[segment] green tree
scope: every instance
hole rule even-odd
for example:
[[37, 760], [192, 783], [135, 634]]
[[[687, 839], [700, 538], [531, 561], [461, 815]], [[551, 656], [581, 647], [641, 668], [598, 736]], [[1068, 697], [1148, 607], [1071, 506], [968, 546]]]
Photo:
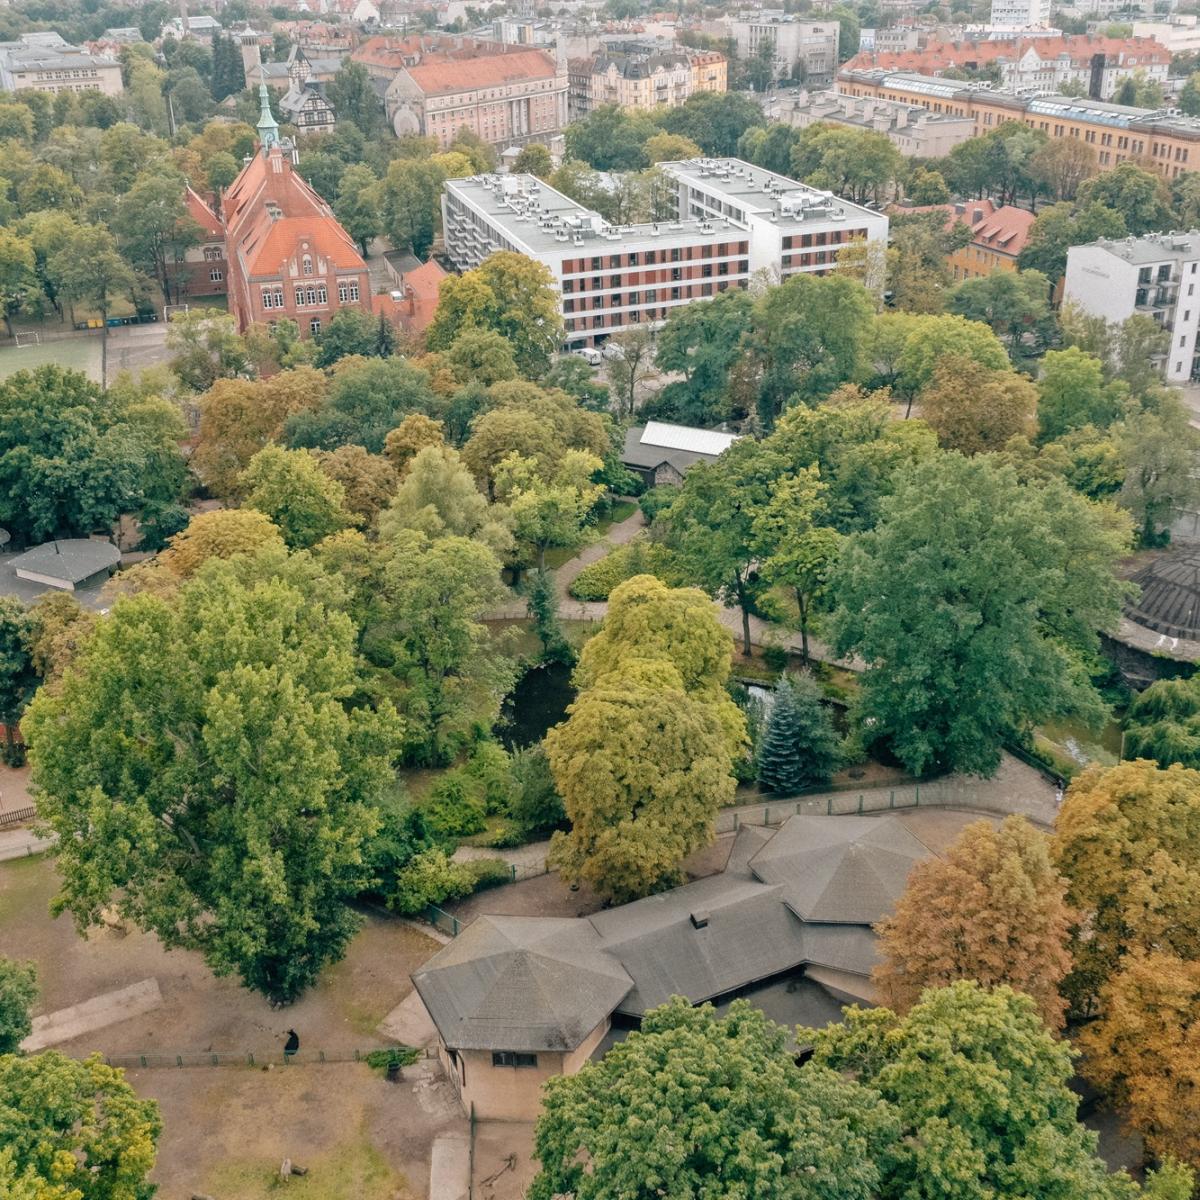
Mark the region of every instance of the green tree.
[[1178, 96], [1178, 104], [1183, 113], [1189, 116], [1200, 115], [1200, 72], [1193, 72], [1188, 77]]
[[20, 312], [35, 310], [42, 293], [36, 272], [36, 259], [33, 246], [29, 239], [19, 236], [9, 229], [0, 229], [0, 306], [9, 338], [13, 336], [12, 318]]
[[793, 795], [810, 785], [828, 782], [838, 761], [838, 744], [829, 710], [824, 704], [821, 688], [810, 675], [805, 674], [794, 678], [783, 677], [774, 691], [769, 714], [759, 750], [758, 780], [761, 787], [784, 796]]
[[318, 459], [307, 450], [286, 450], [277, 446], [268, 446], [256, 453], [239, 479], [239, 485], [246, 495], [246, 505], [267, 515], [279, 529], [287, 545], [294, 549], [305, 549], [354, 523], [344, 506], [345, 488], [322, 471]]
[[543, 179], [548, 179], [553, 171], [553, 163], [550, 152], [546, 146], [539, 143], [532, 143], [523, 147], [513, 163], [511, 170], [518, 174], [530, 174]]
[[550, 1081], [535, 1132], [535, 1150], [542, 1167], [530, 1190], [531, 1200], [569, 1194], [579, 1200], [653, 1200], [666, 1196], [733, 1196], [753, 1200], [867, 1200], [879, 1194], [885, 1150], [895, 1133], [895, 1118], [876, 1093], [821, 1067], [796, 1068], [787, 1049], [787, 1033], [744, 1000], [734, 1001], [727, 1016], [718, 1017], [710, 1004], [694, 1008], [680, 997], [646, 1014], [640, 1026], [599, 1061]]
[[344, 952], [358, 922], [346, 902], [370, 882], [363, 851], [379, 824], [377, 801], [392, 780], [391, 765], [402, 731], [387, 702], [367, 711], [350, 700], [360, 688], [351, 620], [278, 575], [248, 584], [257, 560], [210, 561], [181, 589], [174, 605], [147, 594], [119, 601], [96, 629], [54, 693], [40, 692], [25, 718], [41, 814], [58, 835], [62, 887], [54, 911], [71, 910], [80, 931], [97, 924], [109, 905], [167, 945], [199, 950], [216, 974], [237, 974], [244, 984], [280, 1001], [293, 999]]
[[761, 375], [759, 406], [764, 423], [769, 425], [780, 412], [796, 402], [813, 404], [829, 395], [837, 385], [857, 377], [865, 367], [864, 352], [874, 314], [874, 307], [863, 285], [840, 275], [822, 277], [796, 273], [779, 286], [768, 290], [755, 303], [751, 347]]
[[509, 508], [516, 540], [533, 552], [539, 572], [544, 572], [546, 554], [549, 549], [574, 550], [582, 544], [585, 536], [585, 523], [604, 491], [603, 486], [592, 481], [603, 466], [602, 460], [584, 451], [569, 450], [548, 479], [534, 461], [512, 454], [500, 463], [495, 476], [496, 497]]
[[0, 596], [0, 722], [7, 727], [7, 743], [11, 749], [15, 739], [13, 729], [19, 720], [38, 683], [29, 647], [33, 632], [33, 618], [23, 602], [15, 595]]
[[1085, 182], [1079, 189], [1079, 202], [1082, 208], [1096, 202], [1120, 214], [1128, 233], [1137, 236], [1157, 230], [1169, 228], [1171, 224], [1170, 199], [1166, 183], [1158, 176], [1127, 160]]
[[[658, 377], [655, 362], [655, 347], [653, 335], [642, 326], [615, 335], [607, 342], [619, 353], [609, 362], [608, 373], [614, 396], [614, 406], [618, 419], [633, 417], [637, 407], [639, 391]], [[687, 310], [674, 308], [671, 313]]]
[[1139, 1191], [1124, 1173], [1111, 1175], [1096, 1153], [1097, 1136], [1076, 1121], [1078, 1098], [1068, 1085], [1073, 1074], [1070, 1044], [1053, 1036], [1041, 1022], [1034, 1001], [1003, 986], [987, 992], [972, 980], [928, 991], [906, 1016], [898, 1017], [888, 1009], [847, 1009], [845, 1023], [798, 1031], [798, 1040], [815, 1045], [814, 1064], [842, 1072], [878, 1092], [897, 1114], [901, 1132], [888, 1148], [886, 1178], [878, 1193], [883, 1200], [956, 1200], [961, 1197], [1052, 1196], [1068, 1200], [1131, 1200]]
[[359, 245], [364, 256], [368, 255], [368, 243], [381, 232], [382, 224], [379, 205], [379, 182], [369, 166], [359, 163], [347, 167], [338, 184], [336, 196], [333, 206], [336, 217], [349, 234]]
[[89, 301], [95, 304], [102, 320], [106, 322], [113, 297], [128, 292], [134, 287], [135, 276], [118, 251], [115, 239], [104, 227], [82, 227], [71, 235], [62, 249], [47, 262], [47, 274], [54, 279], [56, 293], [69, 302]]
[[22, 963], [0, 956], [0, 1056], [18, 1053], [21, 1042], [28, 1036], [32, 1029], [31, 1011], [39, 993], [35, 965], [30, 962]]
[[1121, 455], [1126, 465], [1126, 476], [1119, 498], [1138, 526], [1142, 545], [1154, 546], [1169, 527], [1176, 509], [1188, 507], [1200, 493], [1200, 482], [1193, 476], [1200, 437], [1190, 424], [1189, 415], [1174, 395], [1167, 397], [1157, 412], [1143, 412], [1126, 422], [1118, 437]]
[[155, 1146], [162, 1127], [157, 1102], [140, 1099], [125, 1079], [123, 1071], [105, 1065], [98, 1054], [84, 1060], [71, 1059], [53, 1050], [30, 1057], [0, 1055], [0, 1169], [0, 1187], [4, 1187], [5, 1155], [12, 1178], [20, 1180], [28, 1200], [150, 1200], [156, 1188], [147, 1178], [155, 1163]]
[[219, 379], [235, 378], [247, 370], [249, 363], [245, 341], [237, 333], [236, 321], [232, 315], [212, 308], [193, 309], [173, 314], [167, 329], [166, 344], [172, 355], [170, 362], [171, 369], [185, 387], [198, 392], [206, 391]]
[[930, 383], [940, 362], [949, 355], [962, 356], [994, 370], [1006, 370], [1010, 364], [1005, 350], [995, 335], [986, 325], [955, 314], [945, 315], [921, 315], [911, 319], [908, 332], [898, 359], [894, 389], [906, 398], [913, 398]]
[[396, 247], [409, 247], [418, 258], [426, 258], [434, 240], [437, 228], [441, 192], [446, 177], [436, 162], [417, 159], [396, 159], [391, 162], [386, 174], [378, 186], [378, 210], [381, 229]]
[[909, 472], [884, 506], [878, 528], [857, 537], [844, 549], [835, 576], [837, 649], [858, 654], [869, 664], [862, 677], [859, 719], [874, 737], [884, 739], [914, 774], [938, 767], [988, 775], [997, 769], [1002, 741], [1048, 718], [1075, 713], [1097, 721], [1104, 710], [1086, 672], [1084, 658], [1096, 648], [1096, 631], [1115, 626], [1124, 590], [1112, 571], [1128, 544], [1128, 525], [1089, 504], [1056, 479], [1043, 486], [1021, 485], [1013, 468], [949, 453]]
[[1038, 386], [1039, 396], [1037, 410], [1040, 439], [1044, 442], [1059, 438], [1070, 432], [1090, 425], [1102, 429], [1112, 424], [1120, 414], [1121, 389], [1105, 384], [1103, 366], [1100, 360], [1075, 346], [1069, 346], [1062, 350], [1050, 351], [1044, 356]]
[[426, 332], [427, 345], [431, 350], [449, 349], [461, 334], [473, 329], [492, 330], [510, 343], [517, 366], [526, 377], [536, 378], [545, 372], [563, 334], [557, 294], [548, 270], [540, 264], [514, 252], [494, 252], [480, 267], [444, 281], [434, 318]]
[[996, 271], [984, 277], [963, 281], [950, 293], [948, 310], [969, 320], [985, 323], [1000, 338], [1008, 341], [1010, 357], [1017, 363], [1023, 357], [1039, 355], [1052, 335], [1052, 321], [1049, 305], [1049, 279], [1038, 270], [1019, 271]]
[[729, 675], [729, 637], [717, 621], [709, 601], [696, 589], [671, 590], [651, 576], [638, 576], [612, 590], [605, 626], [585, 647], [575, 676], [580, 692], [565, 723], [553, 729], [544, 742], [572, 829], [554, 839], [551, 855], [569, 882], [579, 880], [615, 899], [630, 899], [678, 882], [682, 859], [710, 839], [716, 810], [733, 795], [732, 765], [744, 742], [744, 721], [723, 687]]
[[143, 170], [118, 206], [113, 230], [131, 262], [156, 279], [167, 300], [178, 302], [183, 273], [180, 269], [187, 250], [200, 242], [201, 228], [188, 214], [184, 200], [185, 180], [174, 171], [153, 166]]
[[762, 109], [752, 98], [733, 92], [701, 92], [693, 94], [683, 105], [668, 109], [657, 117], [658, 122], [667, 132], [687, 137], [710, 156], [731, 156], [736, 154], [739, 140], [748, 128], [763, 125]]
[[1012, 370], [994, 370], [964, 355], [948, 354], [940, 360], [929, 383], [919, 394], [922, 417], [935, 431], [942, 447], [969, 455], [1000, 450], [1013, 438], [1032, 434], [1038, 392], [1026, 377]]
[[668, 384], [661, 394], [661, 401], [677, 419], [686, 424], [705, 426], [717, 423], [729, 414], [726, 395], [730, 373], [742, 355], [743, 340], [752, 327], [754, 300], [742, 289], [729, 289], [703, 304], [682, 305], [670, 309], [667, 321], [657, 337], [655, 361], [661, 371], [683, 374], [683, 379]]
[[600, 171], [632, 171], [647, 167], [650, 161], [645, 150], [645, 142], [660, 131], [649, 114], [635, 110], [624, 110], [616, 105], [602, 105], [568, 126], [566, 137], [566, 158], [583, 162]]
[[123, 512], [147, 512], [180, 496], [186, 472], [177, 445], [185, 433], [177, 414], [165, 401], [124, 401], [110, 392], [107, 397], [82, 373], [50, 365], [18, 372], [0, 384], [0, 523], [21, 541], [39, 541], [51, 536], [76, 536], [109, 529]]
[[1190, 679], [1162, 679], [1152, 684], [1131, 701], [1125, 720], [1124, 750], [1127, 757], [1151, 759], [1164, 767], [1175, 764], [1194, 769], [1200, 768], [1200, 688]]
[[347, 121], [352, 123], [368, 138], [379, 135], [384, 125], [384, 110], [368, 71], [362, 64], [347, 59], [342, 64], [333, 79], [327, 86], [329, 100], [340, 122]]
[[1070, 246], [1086, 244], [1102, 237], [1114, 239], [1124, 237], [1129, 231], [1123, 214], [1106, 203], [1089, 197], [1089, 202], [1076, 209], [1071, 204], [1062, 202], [1043, 208], [1031, 227], [1026, 243], [1019, 254], [1019, 265], [1022, 270], [1037, 269], [1054, 282], [1065, 275], [1067, 254]]
[[380, 324], [376, 317], [358, 308], [345, 307], [338, 310], [328, 324], [316, 336], [318, 350], [314, 362], [315, 366], [322, 368], [331, 366], [343, 358], [356, 355], [363, 357], [389, 357], [392, 346], [380, 344]]
[[849, 127], [818, 124], [806, 127], [801, 133], [792, 152], [791, 173], [815, 187], [833, 190], [848, 199], [861, 203], [869, 199], [880, 201], [902, 168], [903, 158], [887, 136], [874, 130], [862, 130]]
[[909, 175], [904, 185], [907, 198], [915, 205], [938, 205], [948, 203], [951, 197], [945, 178], [938, 171], [923, 167], [917, 167]]

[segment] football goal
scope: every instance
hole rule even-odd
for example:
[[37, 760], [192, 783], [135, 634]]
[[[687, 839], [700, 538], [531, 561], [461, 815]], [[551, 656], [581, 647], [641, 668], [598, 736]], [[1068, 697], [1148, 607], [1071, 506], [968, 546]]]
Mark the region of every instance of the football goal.
[[173, 316], [180, 313], [187, 313], [190, 306], [185, 302], [180, 304], [169, 304], [164, 306], [163, 313], [164, 322], [169, 323]]
[[16, 347], [22, 347], [41, 344], [41, 339], [40, 332], [36, 331], [23, 331], [14, 333], [14, 342]]

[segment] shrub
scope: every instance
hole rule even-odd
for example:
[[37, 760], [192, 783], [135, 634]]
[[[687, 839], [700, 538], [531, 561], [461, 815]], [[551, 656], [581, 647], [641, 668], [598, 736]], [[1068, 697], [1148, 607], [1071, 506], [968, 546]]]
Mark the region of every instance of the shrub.
[[611, 591], [621, 583], [640, 574], [653, 575], [670, 585], [677, 583], [673, 554], [667, 546], [638, 537], [626, 545], [616, 548], [603, 558], [583, 569], [570, 586], [571, 595], [576, 599], [588, 601], [607, 600]]
[[658, 486], [648, 490], [639, 498], [639, 506], [647, 523], [652, 523], [656, 516], [673, 501], [678, 494], [678, 488], [669, 486]]
[[566, 816], [561, 798], [558, 793], [544, 748], [540, 745], [518, 750], [512, 755], [510, 770], [512, 784], [509, 811], [512, 820], [526, 840], [535, 840], [565, 826]]
[[472, 781], [464, 777], [465, 772], [460, 768], [446, 774], [432, 789], [428, 800], [422, 810], [427, 828], [436, 839], [443, 842], [452, 841], [482, 831], [486, 826], [484, 804], [473, 795]]
[[470, 891], [473, 893], [512, 882], [513, 876], [512, 869], [508, 863], [498, 858], [472, 860], [462, 864], [471, 880]]
[[420, 914], [430, 904], [439, 905], [450, 899], [460, 898], [470, 894], [474, 885], [474, 877], [465, 864], [455, 863], [440, 849], [430, 849], [415, 856], [407, 866], [396, 875], [394, 890], [388, 898], [388, 904], [393, 910], [410, 915]]
[[463, 773], [470, 784], [476, 785], [472, 790], [474, 799], [481, 801], [488, 816], [507, 812], [512, 788], [509, 756], [502, 746], [492, 740], [478, 743], [473, 749], [470, 758], [463, 768]]
[[787, 648], [777, 645], [770, 645], [763, 648], [762, 653], [763, 662], [771, 670], [781, 672], [786, 669], [790, 656]]
[[371, 1069], [385, 1070], [394, 1064], [401, 1067], [415, 1064], [422, 1056], [422, 1052], [418, 1049], [402, 1045], [393, 1048], [381, 1049], [370, 1051], [365, 1057], [364, 1061]]

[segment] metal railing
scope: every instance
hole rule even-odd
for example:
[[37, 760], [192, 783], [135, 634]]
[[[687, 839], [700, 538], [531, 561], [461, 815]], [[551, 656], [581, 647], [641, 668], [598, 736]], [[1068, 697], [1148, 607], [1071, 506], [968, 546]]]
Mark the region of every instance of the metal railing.
[[[132, 1070], [141, 1069], [221, 1067], [261, 1068], [270, 1065], [288, 1066], [301, 1065], [316, 1065], [351, 1062], [366, 1062], [372, 1054], [399, 1055], [404, 1048], [392, 1044], [372, 1047], [333, 1051], [319, 1050], [300, 1050], [290, 1056], [278, 1048], [261, 1051], [204, 1051], [154, 1052], [105, 1056], [104, 1061], [109, 1066]], [[436, 1051], [425, 1047], [421, 1052], [422, 1058], [436, 1057]]]

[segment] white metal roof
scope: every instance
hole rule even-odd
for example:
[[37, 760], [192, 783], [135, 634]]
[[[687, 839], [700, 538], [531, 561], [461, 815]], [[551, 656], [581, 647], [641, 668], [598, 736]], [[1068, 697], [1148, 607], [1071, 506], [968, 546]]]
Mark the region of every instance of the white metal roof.
[[641, 444], [714, 456], [719, 455], [738, 439], [734, 434], [683, 426], [663, 422], [649, 421], [641, 437]]

